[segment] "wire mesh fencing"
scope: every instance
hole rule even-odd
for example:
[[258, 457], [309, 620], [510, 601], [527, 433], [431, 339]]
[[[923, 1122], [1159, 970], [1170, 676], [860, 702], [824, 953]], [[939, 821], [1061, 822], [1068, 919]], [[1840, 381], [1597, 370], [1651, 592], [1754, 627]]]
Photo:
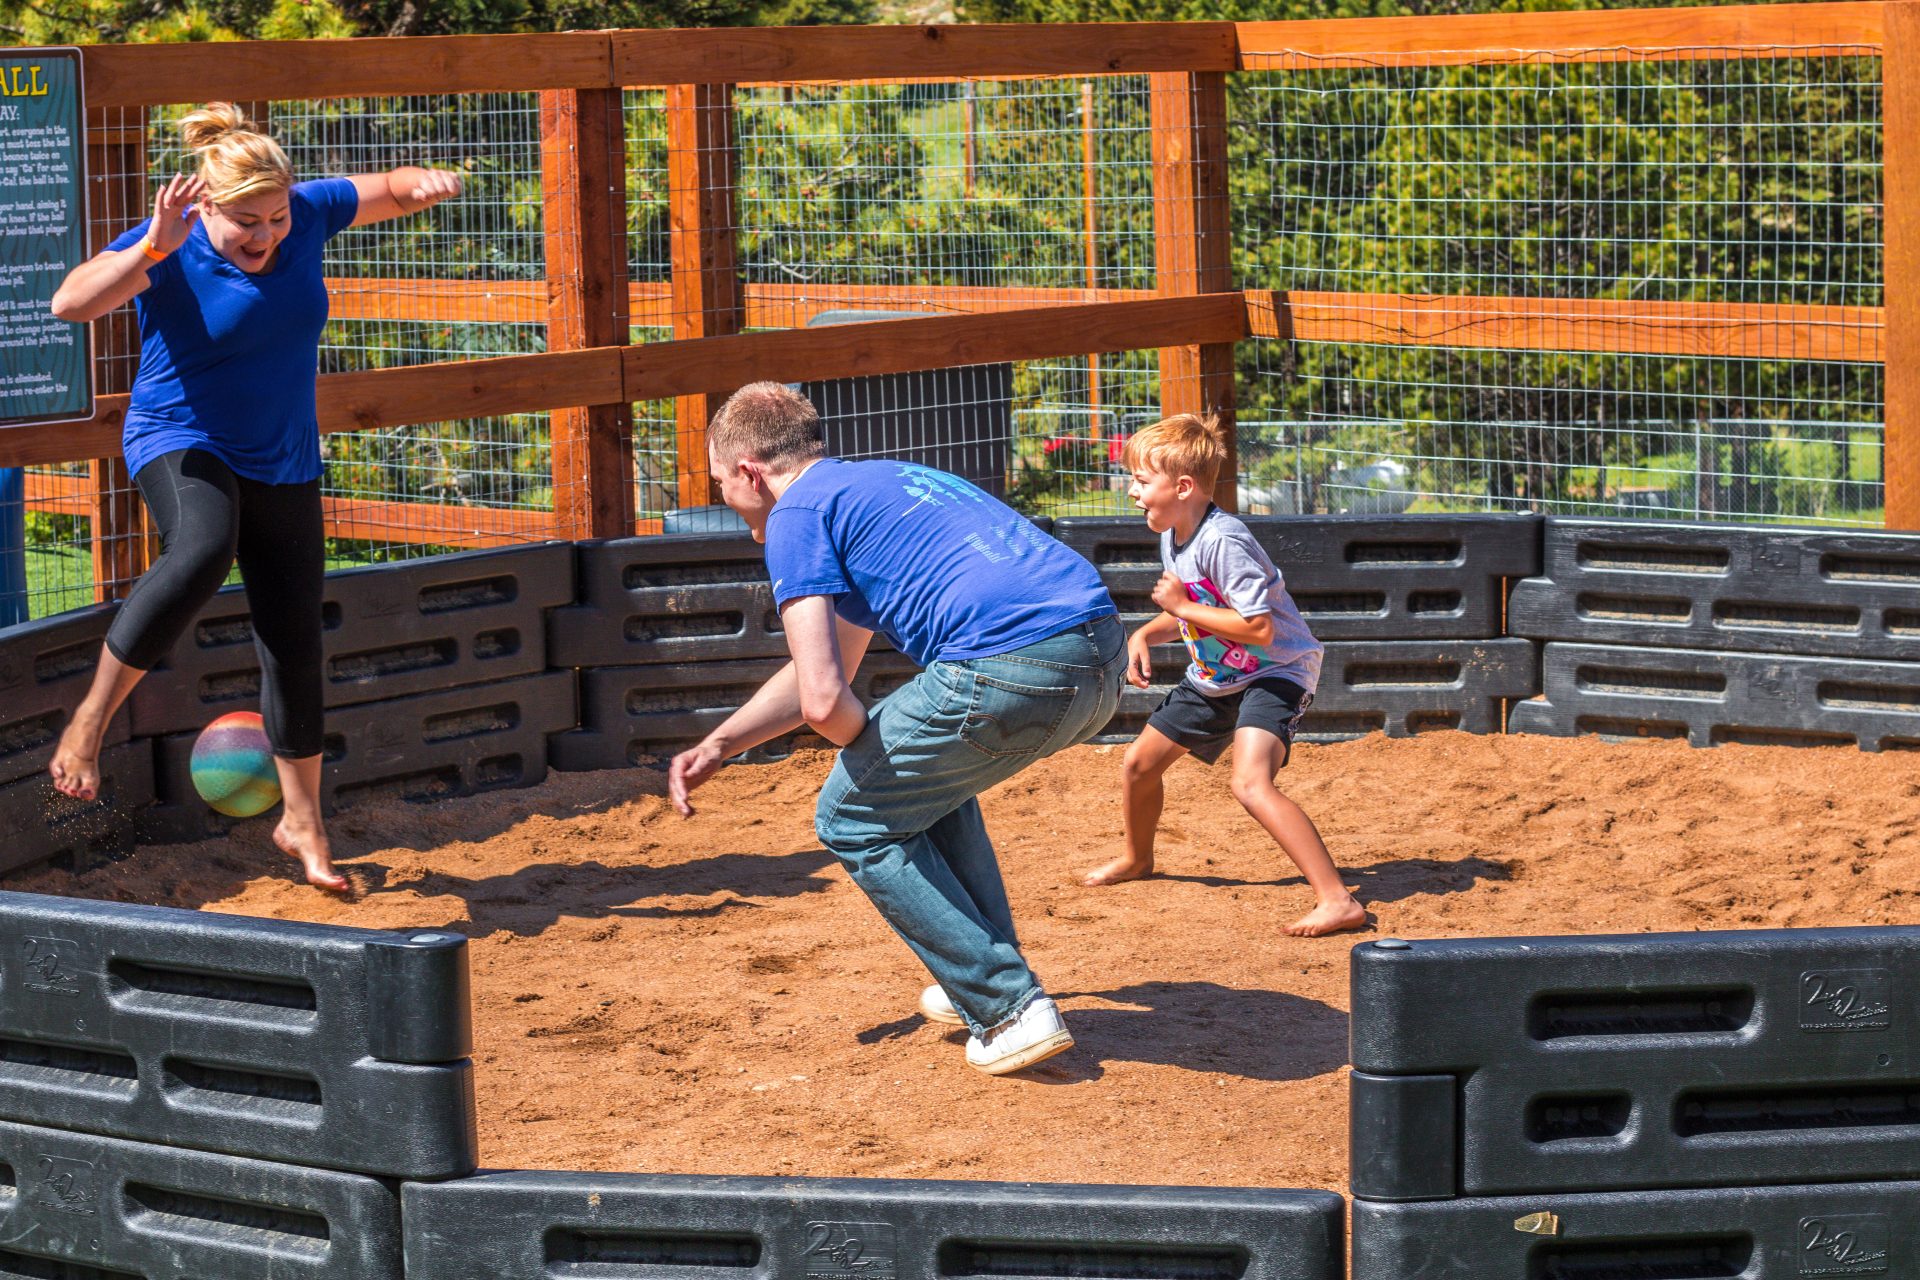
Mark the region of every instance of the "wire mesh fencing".
[[1579, 62], [1519, 51], [1412, 66], [1403, 57], [1266, 55], [1236, 84], [1235, 175], [1242, 284], [1287, 290], [1287, 327], [1242, 355], [1243, 458], [1248, 486], [1314, 510], [1493, 509], [1880, 524], [1882, 517], [1880, 62], [1872, 49], [1817, 47], [1749, 56], [1731, 49], [1616, 50]]
[[[695, 337], [1150, 297], [1158, 287], [1153, 184], [1153, 90], [1146, 76], [1077, 79], [737, 86], [724, 96], [669, 95], [661, 122], [629, 131], [629, 164], [662, 164], [681, 193], [671, 233], [634, 242], [635, 298], [658, 323], [657, 336]], [[847, 457], [903, 454], [933, 460], [1039, 511], [1110, 493], [1106, 451], [1113, 430], [1139, 418], [1156, 394], [1151, 359], [1121, 354], [804, 383], [827, 419], [830, 446]], [[702, 440], [717, 397], [686, 397], [635, 420], [641, 517], [669, 530], [720, 517], [691, 510], [715, 503]]]
[[[1249, 54], [1220, 108], [1197, 77], [1169, 74], [360, 97], [246, 104], [284, 144], [301, 179], [431, 165], [461, 172], [465, 193], [421, 214], [345, 231], [327, 250], [331, 310], [319, 363], [339, 397], [324, 443], [331, 557], [337, 565], [579, 533], [588, 442], [614, 432], [626, 449], [632, 532], [694, 527], [717, 516], [704, 430], [727, 385], [636, 403], [411, 421], [442, 407], [389, 403], [389, 371], [622, 344], [638, 347], [694, 338], [819, 328], [821, 352], [878, 340], [834, 327], [899, 316], [950, 316], [1247, 289], [1256, 337], [1237, 349], [1239, 507], [1252, 512], [1514, 509], [1876, 524], [1884, 501], [1879, 57], [1866, 47], [1381, 55]], [[1207, 398], [1191, 364], [1143, 349], [983, 364], [956, 350], [948, 369], [802, 381], [846, 457], [905, 456], [967, 475], [1036, 515], [1128, 510], [1118, 458], [1127, 436], [1174, 404]], [[105, 457], [30, 468], [23, 477], [36, 614], [122, 593], [157, 550], [125, 466]], [[94, 112], [88, 141], [94, 239], [99, 245], [145, 216], [157, 183], [186, 167], [171, 106]], [[94, 327], [100, 389], [126, 391], [138, 360], [129, 308]], [[1216, 127], [1226, 139], [1231, 188], [1176, 190]], [[1206, 244], [1233, 241], [1231, 282]]]
[[[422, 213], [348, 229], [329, 243], [326, 258], [331, 316], [321, 349], [321, 373], [351, 373], [547, 351], [550, 290], [570, 285], [566, 258], [548, 251], [547, 198], [554, 178], [543, 169], [541, 107], [536, 93], [498, 93], [338, 99], [271, 104], [269, 123], [300, 176], [379, 174], [410, 166], [453, 170], [462, 176], [463, 194]], [[337, 563], [362, 563], [551, 536], [555, 493], [552, 413], [525, 413], [329, 433], [323, 439], [331, 558]]]

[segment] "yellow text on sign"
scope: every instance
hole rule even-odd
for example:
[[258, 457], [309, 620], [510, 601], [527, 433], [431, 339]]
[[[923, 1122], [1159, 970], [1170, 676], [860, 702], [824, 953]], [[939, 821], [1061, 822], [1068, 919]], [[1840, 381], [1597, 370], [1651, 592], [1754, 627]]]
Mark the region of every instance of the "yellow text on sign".
[[47, 96], [50, 87], [41, 79], [41, 65], [34, 64], [27, 66], [16, 65], [8, 68], [0, 68], [0, 97]]

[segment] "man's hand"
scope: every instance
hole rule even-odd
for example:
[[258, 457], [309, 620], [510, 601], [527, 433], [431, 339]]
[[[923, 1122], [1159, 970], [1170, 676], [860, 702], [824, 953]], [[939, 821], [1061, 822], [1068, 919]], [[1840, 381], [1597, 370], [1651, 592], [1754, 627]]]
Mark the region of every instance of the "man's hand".
[[696, 813], [689, 801], [690, 793], [706, 782], [720, 769], [726, 757], [722, 748], [707, 740], [675, 756], [670, 764], [668, 784], [669, 796], [676, 810], [684, 817], [692, 817]]
[[1128, 641], [1129, 660], [1126, 677], [1133, 686], [1143, 689], [1149, 689], [1152, 675], [1150, 651], [1151, 644], [1146, 635], [1146, 627], [1135, 631]]
[[1167, 613], [1178, 619], [1183, 611], [1192, 601], [1184, 582], [1173, 573], [1163, 572], [1152, 591], [1151, 596], [1153, 603]]

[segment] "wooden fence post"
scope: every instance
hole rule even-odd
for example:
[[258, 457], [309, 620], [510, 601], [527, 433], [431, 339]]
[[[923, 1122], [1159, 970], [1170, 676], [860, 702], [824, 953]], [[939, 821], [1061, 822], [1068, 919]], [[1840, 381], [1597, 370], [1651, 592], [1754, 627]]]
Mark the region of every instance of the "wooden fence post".
[[[1233, 289], [1225, 73], [1219, 72], [1153, 73], [1150, 84], [1157, 287], [1162, 296], [1229, 292]], [[1236, 510], [1238, 465], [1235, 424], [1234, 345], [1207, 344], [1162, 348], [1160, 355], [1162, 413], [1217, 414], [1227, 434], [1229, 455], [1216, 486], [1216, 502], [1226, 510]]]
[[1885, 341], [1883, 473], [1886, 527], [1891, 530], [1920, 530], [1920, 3], [1899, 0], [1886, 6], [1882, 71], [1883, 91], [1883, 200]]
[[[630, 342], [625, 142], [621, 89], [543, 90], [540, 95], [543, 193], [548, 299], [548, 352], [626, 345]], [[574, 539], [631, 536], [635, 507], [631, 404], [621, 403], [551, 410], [552, 472], [555, 536]]]
[[[110, 108], [89, 110], [86, 141], [89, 194], [89, 253], [98, 254], [116, 235], [150, 215], [146, 178], [146, 108]], [[157, 555], [157, 541], [148, 525], [145, 509], [122, 455], [92, 459], [89, 465], [91, 560], [96, 603], [123, 598]], [[136, 315], [130, 305], [93, 322], [93, 355], [96, 396], [130, 391], [141, 346]]]
[[[668, 148], [672, 326], [675, 340], [738, 334], [744, 328], [744, 299], [738, 263], [734, 199], [737, 162], [731, 84], [681, 84], [668, 87], [666, 100]], [[707, 456], [707, 427], [720, 398], [734, 389], [714, 386], [706, 393], [676, 397], [676, 452], [679, 505], [684, 509], [719, 502]]]
[[[1090, 298], [1099, 285], [1099, 257], [1097, 211], [1097, 138], [1095, 124], [1095, 89], [1092, 79], [1082, 80], [1080, 101], [1082, 142], [1085, 283]], [[1090, 437], [1097, 441], [1103, 438], [1101, 416], [1100, 356], [1088, 355], [1088, 405]]]

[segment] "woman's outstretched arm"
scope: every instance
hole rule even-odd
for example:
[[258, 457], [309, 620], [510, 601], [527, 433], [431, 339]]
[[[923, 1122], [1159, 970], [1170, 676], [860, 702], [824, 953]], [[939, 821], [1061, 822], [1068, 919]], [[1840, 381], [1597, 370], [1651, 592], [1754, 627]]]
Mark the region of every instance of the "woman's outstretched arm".
[[359, 196], [358, 210], [351, 225], [357, 227], [419, 212], [447, 199], [461, 195], [464, 183], [460, 173], [449, 170], [404, 166], [383, 173], [361, 174], [350, 177]]

